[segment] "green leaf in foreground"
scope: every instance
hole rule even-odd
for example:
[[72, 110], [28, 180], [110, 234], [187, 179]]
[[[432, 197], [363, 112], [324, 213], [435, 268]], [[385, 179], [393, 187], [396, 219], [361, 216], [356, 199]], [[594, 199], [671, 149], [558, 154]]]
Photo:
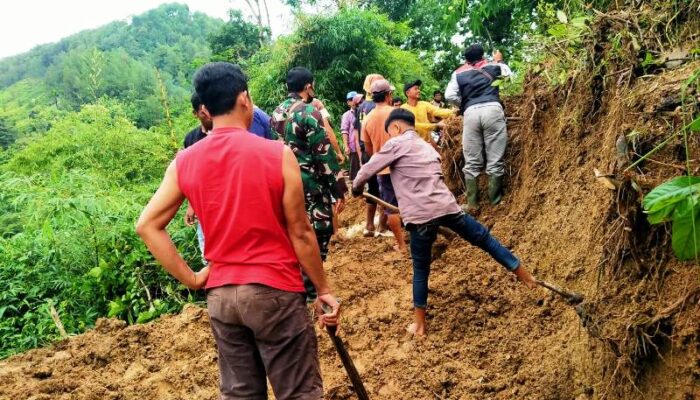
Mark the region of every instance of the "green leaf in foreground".
[[[672, 179], [658, 186], [645, 196], [643, 202], [643, 206], [646, 213], [652, 215], [662, 215], [666, 218], [672, 214], [675, 204], [694, 194], [700, 193], [700, 177], [688, 176], [683, 176]], [[655, 222], [650, 221], [650, 223], [657, 223], [665, 221], [667, 219], [662, 219]]]
[[700, 177], [688, 176], [683, 176], [672, 179], [658, 186], [644, 197], [643, 206], [650, 224], [658, 224], [672, 220], [672, 247], [676, 256], [682, 260], [689, 260], [697, 257], [700, 243], [700, 199]]
[[673, 217], [672, 232], [672, 247], [676, 256], [681, 260], [690, 260], [695, 258], [698, 253], [698, 249], [700, 245], [700, 209], [693, 199], [690, 198], [679, 204]]

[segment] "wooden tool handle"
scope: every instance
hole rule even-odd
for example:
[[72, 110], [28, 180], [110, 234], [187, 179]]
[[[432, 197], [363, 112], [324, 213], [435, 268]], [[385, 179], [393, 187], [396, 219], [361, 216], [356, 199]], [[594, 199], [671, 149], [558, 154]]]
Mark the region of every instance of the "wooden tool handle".
[[[335, 326], [326, 326], [328, 334], [331, 339], [345, 369], [352, 384], [355, 392], [357, 395], [359, 400], [369, 400], [369, 397], [359, 374], [347, 350], [345, 345], [340, 337], [336, 335], [337, 327]], [[323, 312], [327, 313], [331, 313], [332, 309], [325, 303], [321, 305]]]
[[397, 213], [399, 213], [399, 208], [369, 193], [365, 192], [362, 195], [366, 198], [370, 200], [372, 200], [386, 208]]

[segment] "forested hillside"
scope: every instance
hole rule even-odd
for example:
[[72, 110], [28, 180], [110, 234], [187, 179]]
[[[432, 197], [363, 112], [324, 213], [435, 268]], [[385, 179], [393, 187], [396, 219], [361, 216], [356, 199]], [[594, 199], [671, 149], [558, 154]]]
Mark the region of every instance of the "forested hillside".
[[[149, 262], [145, 249], [137, 240], [132, 228], [135, 218], [192, 122], [189, 112], [190, 80], [195, 69], [212, 58], [210, 44], [226, 23], [199, 13], [191, 13], [185, 5], [169, 4], [134, 17], [129, 21], [118, 21], [0, 61], [0, 274], [6, 285], [0, 296], [0, 356], [35, 346], [59, 335], [48, 310], [56, 309], [67, 333], [81, 332], [102, 315], [120, 316], [132, 322], [147, 320], [167, 310], [173, 311], [190, 297]], [[179, 227], [181, 239], [191, 238], [191, 232]], [[182, 240], [183, 246], [191, 245], [189, 240]]]
[[40, 131], [43, 127], [26, 124], [27, 115], [78, 110], [81, 105], [95, 102], [104, 97], [116, 99], [126, 105], [127, 116], [139, 126], [147, 128], [157, 124], [162, 120], [161, 88], [172, 98], [184, 98], [189, 92], [190, 78], [197, 67], [211, 57], [208, 38], [217, 33], [224, 23], [199, 12], [191, 13], [185, 5], [172, 4], [163, 6], [125, 21], [117, 21], [95, 30], [84, 31], [54, 43], [38, 46], [29, 52], [0, 60], [0, 118], [20, 135]]

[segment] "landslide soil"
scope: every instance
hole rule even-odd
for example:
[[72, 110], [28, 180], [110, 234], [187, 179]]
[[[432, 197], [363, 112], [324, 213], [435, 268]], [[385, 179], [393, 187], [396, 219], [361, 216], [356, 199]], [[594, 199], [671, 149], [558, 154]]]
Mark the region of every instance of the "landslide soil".
[[[621, 224], [619, 192], [611, 191], [592, 175], [595, 167], [622, 180], [615, 168], [617, 138], [638, 126], [664, 126], [654, 106], [665, 93], [677, 93], [679, 85], [700, 65], [695, 63], [680, 71], [648, 78], [636, 93], [613, 94], [601, 102], [594, 120], [587, 119], [585, 105], [594, 103], [586, 87], [552, 94], [539, 89], [535, 79], [509, 113], [521, 121], [510, 127], [509, 190], [503, 203], [494, 207], [483, 204], [478, 218], [538, 276], [583, 293], [600, 329], [592, 336], [572, 307], [544, 289], [528, 290], [482, 252], [459, 239], [439, 239], [435, 246], [430, 284], [429, 335], [426, 339], [413, 339], [404, 329], [411, 321], [411, 262], [392, 251], [392, 238], [346, 237], [364, 217], [364, 202], [354, 198], [341, 216], [341, 236], [332, 244], [326, 268], [344, 308], [342, 335], [372, 399], [700, 399], [700, 313], [697, 301], [677, 308], [664, 320], [663, 333], [651, 332], [656, 348], [631, 358], [625, 346], [639, 316], [652, 315], [698, 287], [697, 266], [679, 262], [668, 254], [668, 240], [653, 244], [667, 255], [654, 258], [654, 273], [637, 271], [629, 250], [618, 251], [627, 241], [626, 225]], [[128, 326], [117, 320], [99, 320], [94, 330], [0, 362], [0, 399], [217, 399], [217, 356], [205, 309], [188, 305], [180, 315], [168, 315], [148, 324]], [[355, 399], [342, 365], [325, 333], [318, 331], [326, 397], [330, 399]], [[674, 149], [659, 153], [657, 161], [672, 167], [656, 166], [638, 180], [646, 189], [677, 173]], [[657, 237], [669, 238], [666, 232], [657, 231]]]
[[[344, 307], [342, 335], [372, 398], [382, 399], [489, 398], [573, 398], [581, 389], [571, 385], [571, 364], [576, 363], [578, 343], [587, 341], [585, 333], [580, 329], [576, 314], [567, 306], [543, 291], [528, 291], [486, 256], [457, 239], [452, 243], [439, 238], [431, 279], [430, 335], [421, 341], [413, 338], [404, 330], [411, 321], [411, 262], [392, 251], [392, 238], [341, 238], [331, 245], [331, 256], [326, 267]], [[167, 315], [152, 323], [130, 326], [115, 319], [101, 319], [94, 330], [60, 342], [50, 347], [31, 351], [0, 362], [0, 399], [217, 399], [218, 370], [216, 350], [210, 331], [206, 309], [188, 305], [180, 315]], [[355, 399], [341, 363], [325, 333], [318, 330], [322, 368], [327, 397], [333, 399]], [[346, 228], [362, 221], [364, 202], [354, 198], [340, 223]]]
[[[343, 337], [372, 399], [594, 399], [600, 373], [585, 369], [591, 365], [590, 340], [572, 308], [544, 290], [527, 290], [486, 256], [457, 238], [451, 243], [441, 237], [436, 244], [430, 287], [430, 333], [427, 339], [416, 340], [404, 330], [411, 321], [411, 260], [396, 255], [391, 248], [393, 238], [342, 238], [331, 245], [331, 256], [326, 266], [344, 306]], [[168, 315], [148, 324], [128, 326], [121, 320], [100, 319], [95, 329], [45, 348], [33, 350], [0, 362], [0, 399], [216, 399], [218, 379], [217, 358], [205, 308], [188, 305], [180, 315]], [[584, 224], [554, 224], [544, 233], [527, 227], [533, 224], [526, 218], [494, 223], [492, 218], [486, 218], [494, 233], [521, 254], [527, 266], [542, 264], [558, 268], [572, 262], [584, 264], [587, 252], [585, 245], [590, 228], [583, 212], [573, 218]], [[355, 398], [341, 363], [325, 333], [319, 330], [320, 355], [327, 399], [351, 399]], [[346, 227], [361, 222], [364, 203], [356, 199], [351, 201], [341, 223]], [[663, 398], [692, 399], [700, 392], [679, 388], [678, 395]], [[535, 257], [546, 254], [551, 255], [543, 262]], [[571, 235], [580, 236], [578, 241], [571, 241]], [[542, 246], [541, 252], [533, 253], [538, 246]], [[573, 286], [586, 293], [586, 288]]]

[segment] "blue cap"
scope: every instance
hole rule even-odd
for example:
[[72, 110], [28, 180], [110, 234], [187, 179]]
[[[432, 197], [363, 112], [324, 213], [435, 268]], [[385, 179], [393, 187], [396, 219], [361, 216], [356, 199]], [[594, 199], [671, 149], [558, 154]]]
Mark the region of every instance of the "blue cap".
[[349, 91], [346, 96], [346, 100], [352, 100], [358, 93], [355, 91]]

